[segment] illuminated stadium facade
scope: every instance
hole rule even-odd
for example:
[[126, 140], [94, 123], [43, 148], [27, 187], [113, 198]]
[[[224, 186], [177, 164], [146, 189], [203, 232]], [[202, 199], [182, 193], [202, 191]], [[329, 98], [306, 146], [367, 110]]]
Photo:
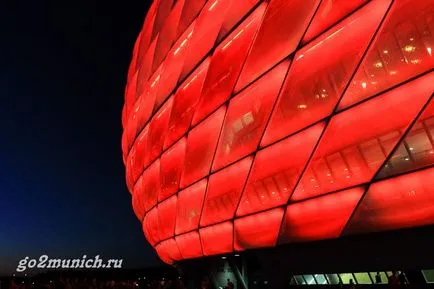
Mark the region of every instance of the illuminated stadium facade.
[[122, 144], [128, 187], [131, 193], [134, 211], [141, 222], [147, 239], [166, 263], [217, 255], [230, 255], [250, 249], [273, 247], [277, 250], [303, 243], [317, 245], [319, 240], [354, 240], [368, 233], [434, 225], [434, 77], [434, 0], [269, 0], [154, 0], [135, 46], [128, 76], [122, 120], [124, 129]]

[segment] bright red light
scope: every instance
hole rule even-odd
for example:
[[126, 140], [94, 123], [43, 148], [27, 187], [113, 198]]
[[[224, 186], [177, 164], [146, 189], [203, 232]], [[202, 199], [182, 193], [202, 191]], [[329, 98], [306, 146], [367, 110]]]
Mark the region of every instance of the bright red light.
[[434, 57], [434, 0], [207, 0], [156, 0], [152, 5], [134, 46], [125, 89], [125, 102], [122, 112], [122, 159], [126, 168], [126, 181], [135, 215], [142, 223], [143, 232], [162, 260], [170, 264], [184, 259], [228, 253], [285, 243], [337, 238], [343, 235], [434, 224], [434, 182]]

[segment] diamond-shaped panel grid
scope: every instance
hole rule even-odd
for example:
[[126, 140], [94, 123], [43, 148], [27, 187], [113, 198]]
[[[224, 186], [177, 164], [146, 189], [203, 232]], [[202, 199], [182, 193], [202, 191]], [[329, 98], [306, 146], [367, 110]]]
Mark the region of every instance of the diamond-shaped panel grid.
[[434, 144], [434, 101], [429, 102], [434, 91], [434, 61], [432, 55], [434, 28], [434, 0], [291, 0], [207, 0], [154, 0], [134, 47], [125, 90], [125, 103], [122, 112], [122, 148], [128, 189], [131, 193], [133, 210], [141, 223], [144, 234], [164, 262], [171, 263], [187, 259], [271, 246], [278, 244], [336, 238], [342, 235], [434, 224], [434, 188], [433, 184]]

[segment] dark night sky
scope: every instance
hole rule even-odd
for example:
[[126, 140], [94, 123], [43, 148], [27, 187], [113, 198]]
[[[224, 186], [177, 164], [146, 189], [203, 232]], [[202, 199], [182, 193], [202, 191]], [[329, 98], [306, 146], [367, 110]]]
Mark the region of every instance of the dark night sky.
[[121, 112], [125, 80], [134, 41], [140, 29], [150, 0], [109, 1], [85, 0], [63, 1], [52, 0], [32, 1], [8, 0], [1, 6], [0, 90], [0, 275], [15, 269], [19, 259], [25, 256], [37, 257], [43, 253], [53, 257], [65, 256], [80, 257], [84, 254], [91, 256], [98, 254], [105, 258], [124, 258], [124, 267], [141, 267], [161, 264], [144, 238], [140, 224], [133, 214], [130, 195], [125, 186], [124, 169], [121, 157]]

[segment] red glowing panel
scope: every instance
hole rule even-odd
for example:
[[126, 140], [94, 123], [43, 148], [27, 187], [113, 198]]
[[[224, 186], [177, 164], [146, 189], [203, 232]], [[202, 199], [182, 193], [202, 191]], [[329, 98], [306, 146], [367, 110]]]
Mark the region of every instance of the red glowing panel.
[[141, 131], [151, 116], [152, 112], [152, 108], [154, 104], [154, 99], [148, 94], [149, 90], [147, 86], [146, 85], [145, 90], [145, 91], [139, 98], [135, 103], [131, 112], [131, 116], [130, 118], [131, 122], [135, 124], [136, 126], [135, 130], [134, 137]]
[[317, 6], [320, 0], [271, 0], [269, 4], [261, 26], [255, 39], [251, 50], [249, 54], [235, 90], [238, 91], [250, 83], [278, 62], [290, 54], [296, 49], [307, 26], [314, 13]]
[[204, 58], [213, 47], [228, 9], [232, 0], [210, 0], [203, 8], [196, 20], [195, 28], [191, 40], [181, 78], [182, 79]]
[[265, 10], [265, 3], [259, 7], [233, 32], [217, 47], [212, 57], [207, 76], [203, 88], [201, 98], [193, 118], [193, 124], [196, 124], [227, 100], [231, 94], [239, 73], [241, 69], [246, 55], [254, 36], [254, 35], [260, 24], [260, 21]]
[[305, 35], [304, 34], [303, 42], [308, 42], [316, 36], [353, 11], [364, 4], [370, 0], [354, 0], [350, 1], [346, 0], [325, 0], [321, 2], [321, 3]]
[[125, 128], [122, 134], [121, 140], [121, 144], [122, 148], [124, 165], [126, 165], [127, 161], [127, 155], [129, 150], [128, 146], [127, 133], [127, 128]]
[[206, 197], [200, 223], [202, 227], [205, 226], [233, 218], [237, 206], [249, 172], [253, 158], [252, 157], [248, 157], [210, 176]]
[[132, 188], [137, 179], [135, 175], [135, 167], [136, 151], [134, 145], [132, 149], [131, 149], [129, 154], [127, 158], [126, 169], [126, 177], [127, 183], [129, 188]]
[[179, 249], [184, 259], [195, 258], [203, 256], [199, 233], [195, 231], [189, 233], [178, 236], [175, 237]]
[[161, 201], [165, 199], [173, 194], [178, 190], [184, 163], [186, 147], [186, 140], [187, 139], [183, 138], [172, 147], [165, 152], [161, 157], [161, 190], [158, 197], [158, 200]]
[[135, 72], [128, 83], [126, 87], [125, 94], [125, 105], [126, 113], [125, 118], [129, 118], [128, 117], [131, 111], [131, 109], [135, 103], [137, 98], [137, 93], [136, 95], [137, 89], [137, 82], [138, 72]]
[[128, 156], [127, 161], [126, 167], [129, 168], [132, 175], [132, 180], [134, 184], [143, 172], [144, 168], [150, 164], [147, 152], [147, 145], [148, 125], [140, 134], [137, 138]]
[[156, 160], [143, 174], [144, 199], [145, 209], [148, 210], [152, 207], [157, 203], [157, 196], [159, 195], [160, 187], [160, 160]]
[[131, 150], [133, 144], [137, 135], [138, 131], [138, 118], [136, 117], [132, 117], [135, 115], [130, 115], [128, 122], [127, 128], [125, 129], [126, 135], [126, 147], [127, 149], [125, 153], [128, 154], [129, 150]]
[[283, 208], [277, 208], [272, 210], [241, 218], [234, 221], [235, 228], [234, 233], [234, 249], [238, 251], [254, 248], [267, 247], [274, 246], [276, 243], [280, 228], [284, 212]]
[[148, 138], [149, 130], [149, 126], [148, 124], [141, 132], [138, 136], [135, 142], [134, 146], [136, 153], [136, 154], [133, 167], [134, 167], [134, 175], [138, 177], [143, 171], [145, 167], [146, 167], [150, 164], [150, 160], [148, 152], [148, 145], [149, 147]]
[[158, 38], [158, 36], [150, 45], [147, 52], [146, 52], [144, 56], [143, 63], [145, 63], [148, 65], [142, 65], [138, 68], [137, 85], [137, 96], [140, 96], [146, 92], [146, 86], [150, 86], [149, 85], [148, 81], [152, 73], [151, 72], [152, 65], [151, 67], [150, 63], [152, 63]]
[[156, 246], [155, 249], [157, 253], [157, 254], [162, 261], [170, 265], [174, 263], [174, 260], [170, 258], [169, 254], [166, 250], [165, 252], [165, 248], [160, 245], [162, 244], [160, 244]]
[[229, 105], [218, 147], [215, 160], [213, 164], [213, 170], [216, 170], [251, 153], [257, 148], [264, 129], [280, 89], [289, 66], [289, 62], [285, 61], [256, 82], [250, 86], [239, 95], [232, 99]]
[[212, 161], [217, 144], [220, 131], [226, 110], [225, 106], [221, 108], [192, 130], [190, 132], [187, 139], [187, 147], [186, 158], [184, 166], [184, 169], [181, 180], [181, 188], [184, 188], [203, 177], [209, 173]]
[[174, 0], [156, 0], [160, 3], [158, 3], [158, 7], [156, 13], [154, 24], [153, 28], [152, 37], [153, 38], [160, 32], [166, 20], [170, 13]]
[[178, 248], [178, 246], [174, 238], [171, 238], [160, 243], [159, 246], [156, 247], [158, 253], [159, 250], [157, 249], [160, 248], [162, 252], [164, 251], [168, 256], [171, 260], [177, 261], [182, 259], [182, 256]]
[[202, 180], [185, 189], [178, 194], [178, 203], [176, 224], [175, 233], [176, 235], [193, 230], [198, 228], [201, 211], [204, 197], [207, 185], [207, 180]]
[[142, 226], [143, 224], [143, 230], [145, 234], [146, 238], [150, 244], [154, 246], [160, 239], [159, 238], [158, 229], [159, 231], [158, 212], [156, 207], [150, 211], [146, 214]]
[[219, 224], [200, 229], [199, 231], [201, 238], [202, 246], [204, 255], [214, 255], [219, 254], [228, 253], [233, 251], [233, 227], [232, 222], [227, 222]]
[[226, 15], [225, 20], [222, 25], [217, 41], [218, 42], [226, 36], [236, 24], [240, 22], [243, 17], [258, 3], [258, 0], [236, 1], [232, 0], [230, 5], [232, 6], [228, 10]]
[[193, 26], [188, 29], [185, 32], [175, 44], [168, 54], [163, 65], [164, 65], [164, 72], [161, 76], [160, 80], [161, 84], [158, 89], [156, 96], [156, 102], [161, 104], [174, 89], [179, 79], [180, 74], [183, 66], [186, 54], [189, 40], [191, 38], [193, 30]]
[[133, 51], [131, 58], [130, 64], [128, 69], [127, 78], [127, 84], [131, 79], [132, 77], [137, 71], [136, 67], [140, 44], [142, 37], [143, 31], [140, 31], [138, 36], [134, 44]]
[[395, 1], [383, 26], [356, 74], [338, 108], [343, 108], [347, 107], [419, 74], [434, 68], [434, 58], [432, 54], [434, 43], [434, 0], [402, 0], [400, 1]]
[[174, 6], [165, 22], [159, 35], [155, 53], [154, 60], [152, 66], [154, 71], [162, 62], [168, 53], [169, 49], [170, 49], [176, 40], [177, 27], [180, 20], [181, 14], [184, 4], [184, 0], [177, 0]]
[[181, 16], [177, 30], [177, 36], [178, 36], [184, 33], [184, 32], [187, 28], [193, 21], [199, 13], [202, 8], [206, 2], [206, 0], [185, 0], [185, 2]]
[[162, 76], [165, 72], [165, 63], [164, 63], [160, 65], [160, 66], [155, 72], [149, 80], [149, 97], [150, 97], [155, 100], [154, 106], [153, 108], [153, 112], [160, 108], [161, 105], [164, 101], [164, 99], [160, 98], [161, 99], [157, 99], [158, 92], [159, 92], [161, 87], [165, 85], [166, 84], [162, 82]]
[[151, 160], [155, 159], [161, 153], [163, 145], [167, 131], [171, 109], [173, 101], [172, 97], [154, 116], [150, 124], [148, 140], [149, 144], [149, 155]]
[[172, 109], [164, 148], [169, 147], [175, 141], [185, 134], [190, 126], [197, 102], [198, 103], [204, 80], [208, 70], [210, 60], [208, 57], [184, 82], [177, 91], [174, 96], [174, 101]]
[[399, 140], [402, 133], [416, 116], [428, 99], [430, 95], [426, 93], [414, 91], [414, 83], [409, 83], [369, 101], [341, 113], [332, 118], [316, 151], [307, 169], [295, 191], [292, 200], [299, 200], [363, 183], [371, 180]]
[[362, 187], [358, 187], [320, 197], [289, 205], [286, 211], [285, 217], [280, 236], [279, 243], [298, 242], [302, 242], [326, 239], [335, 238], [340, 236], [344, 227], [366, 189]]
[[390, 3], [390, 0], [379, 0], [370, 3], [302, 49], [296, 55], [283, 90], [264, 137], [263, 146], [297, 131], [330, 115], [335, 107], [369, 43]]
[[159, 257], [166, 263], [169, 264], [173, 264], [174, 261], [178, 261], [182, 259], [182, 256], [178, 248], [178, 246], [174, 238], [161, 242], [158, 246], [157, 244], [156, 248], [155, 248]]
[[[147, 51], [151, 42], [153, 26], [154, 24], [156, 14], [159, 1], [153, 1], [153, 2], [149, 10], [143, 25], [140, 37], [139, 49], [138, 49], [136, 65], [135, 69], [138, 70], [143, 64], [144, 63], [143, 58]], [[149, 63], [148, 66], [150, 66]]]
[[125, 129], [127, 124], [127, 105], [125, 104], [122, 109], [122, 128]]
[[428, 105], [423, 113], [412, 127], [405, 137], [380, 171], [376, 177], [377, 179], [387, 177], [409, 171], [433, 165], [434, 163], [434, 101], [431, 100], [430, 104]]
[[371, 232], [434, 224], [434, 168], [429, 169], [374, 183], [369, 189], [350, 222], [348, 228], [345, 233]]
[[321, 123], [289, 138], [258, 152], [255, 159], [252, 170], [237, 211], [237, 216], [239, 216], [263, 210], [281, 205], [286, 203], [315, 146], [319, 139], [324, 128], [324, 124]]
[[159, 236], [162, 241], [163, 240], [168, 238], [174, 236], [176, 217], [177, 200], [177, 196], [175, 195], [164, 201], [158, 204], [158, 220], [159, 228], [158, 226]]
[[134, 212], [139, 220], [142, 221], [144, 217], [145, 213], [145, 209], [143, 197], [144, 192], [143, 189], [143, 183], [142, 178], [140, 178], [135, 185], [133, 190], [132, 197], [132, 204]]

